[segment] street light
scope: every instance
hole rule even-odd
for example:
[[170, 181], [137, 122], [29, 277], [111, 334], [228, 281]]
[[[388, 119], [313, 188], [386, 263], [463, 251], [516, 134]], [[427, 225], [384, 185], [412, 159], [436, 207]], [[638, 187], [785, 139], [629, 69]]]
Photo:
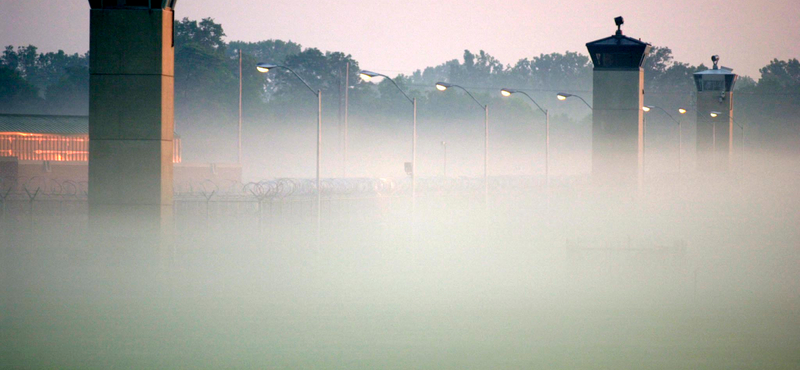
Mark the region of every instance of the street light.
[[447, 175], [446, 171], [447, 167], [447, 145], [446, 141], [441, 141], [441, 144], [443, 148], [443, 175], [446, 179]]
[[316, 209], [317, 223], [317, 235], [319, 239], [321, 219], [321, 194], [320, 171], [320, 153], [322, 137], [321, 135], [322, 125], [322, 105], [321, 90], [315, 90], [310, 87], [308, 83], [289, 67], [270, 63], [258, 63], [255, 68], [262, 73], [266, 73], [273, 69], [282, 68], [288, 70], [298, 79], [316, 96], [318, 101], [317, 132], [316, 159], [316, 201], [317, 205]]
[[[642, 162], [641, 169], [643, 176], [646, 168], [646, 116], [643, 115], [642, 136]], [[642, 109], [645, 113], [649, 112], [652, 108], [648, 106], [643, 106]], [[641, 182], [640, 185], [641, 187]]]
[[573, 94], [572, 94], [560, 92], [556, 95], [558, 100], [563, 101], [570, 97], [574, 97], [578, 98], [591, 110], [593, 110], [592, 106], [588, 103], [580, 96]]
[[396, 83], [393, 79], [386, 75], [380, 73], [364, 70], [359, 73], [359, 76], [363, 81], [368, 82], [373, 78], [379, 76], [389, 80], [403, 95], [413, 106], [412, 142], [411, 189], [412, 205], [415, 201], [416, 167], [416, 149], [417, 127], [417, 122], [416, 118], [417, 112], [417, 105], [416, 98], [410, 98]]
[[[659, 106], [655, 106], [651, 105], [652, 106], [644, 106], [642, 111], [648, 112], [653, 109], [658, 109], [667, 115], [671, 119], [677, 123], [679, 127], [679, 147], [678, 154], [679, 158], [678, 163], [679, 175], [681, 172], [681, 166], [682, 158], [681, 160], [682, 144], [682, 126], [681, 121], [676, 119], [668, 112]], [[678, 111], [680, 114], [684, 114], [688, 111], [683, 108], [679, 108]]]
[[[679, 175], [681, 172], [682, 152], [682, 121], [683, 120], [679, 119], [679, 170]], [[685, 114], [688, 110], [684, 108], [679, 108], [678, 111], [681, 115]]]
[[[744, 157], [744, 152], [745, 128], [743, 124], [739, 124], [732, 116], [731, 119], [741, 130], [741, 147], [740, 164], [740, 179], [743, 175]], [[722, 113], [714, 111], [710, 113], [711, 118], [716, 118]], [[715, 121], [712, 120], [712, 124], [714, 128], [712, 132], [714, 145], [715, 149]]]
[[[717, 166], [716, 157], [716, 121], [712, 120], [712, 160], [713, 170], [716, 170]], [[709, 113], [712, 118], [717, 118], [721, 113], [719, 112], [713, 111]]]
[[488, 206], [488, 166], [489, 132], [488, 109], [488, 104], [486, 105], [481, 104], [470, 92], [463, 87], [458, 85], [442, 82], [437, 82], [435, 85], [436, 89], [440, 91], [444, 91], [451, 87], [458, 88], [462, 90], [484, 110], [485, 116], [484, 127], [485, 125], [485, 135], [484, 158], [484, 193], [485, 201]]
[[544, 109], [528, 94], [522, 90], [518, 90], [503, 88], [501, 91], [501, 95], [505, 97], [510, 97], [512, 94], [517, 93], [523, 94], [525, 96], [534, 103], [541, 112], [544, 113], [546, 120], [546, 142], [545, 159], [546, 185], [549, 186], [549, 111]]

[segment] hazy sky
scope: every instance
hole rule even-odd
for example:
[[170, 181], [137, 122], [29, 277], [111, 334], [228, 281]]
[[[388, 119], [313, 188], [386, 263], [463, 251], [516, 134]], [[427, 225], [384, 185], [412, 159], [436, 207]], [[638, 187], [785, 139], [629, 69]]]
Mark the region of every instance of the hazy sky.
[[[626, 35], [639, 38], [656, 46], [669, 46], [677, 60], [694, 64], [709, 63], [711, 54], [720, 54], [722, 65], [733, 68], [739, 73], [758, 78], [758, 69], [774, 59], [800, 58], [800, 3], [796, 0], [755, 1], [749, 0], [597, 1], [578, 0], [564, 1], [520, 0], [495, 1], [483, 0], [336, 0], [240, 0], [234, 1], [182, 0], [177, 3], [176, 17], [195, 19], [210, 17], [223, 24], [228, 40], [255, 41], [269, 39], [291, 40], [304, 46], [349, 53], [365, 68], [388, 73], [408, 72], [461, 57], [464, 49], [475, 51], [483, 49], [505, 64], [512, 64], [521, 58], [552, 52], [577, 51], [586, 54], [585, 43], [611, 35], [615, 29], [613, 18], [622, 14], [627, 22], [622, 28]], [[89, 6], [87, 0], [0, 0], [0, 45], [34, 45], [45, 51], [86, 52], [89, 39]]]

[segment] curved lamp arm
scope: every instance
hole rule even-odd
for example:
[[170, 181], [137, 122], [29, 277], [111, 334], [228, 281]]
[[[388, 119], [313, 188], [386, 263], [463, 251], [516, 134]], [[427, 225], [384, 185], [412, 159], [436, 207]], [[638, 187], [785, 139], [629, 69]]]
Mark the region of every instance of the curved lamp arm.
[[389, 80], [403, 95], [407, 100], [413, 104], [414, 103], [413, 99], [408, 96], [399, 86], [392, 78], [384, 74], [365, 70], [360, 71], [360, 75], [369, 77], [370, 78], [379, 76]]
[[669, 112], [658, 106], [647, 106], [650, 108], [656, 108], [660, 110], [666, 114], [668, 116], [675, 122], [679, 124], [681, 123], [673, 117]]
[[468, 94], [472, 99], [474, 101], [478, 104], [481, 109], [486, 109], [486, 106], [485, 106], [478, 101], [470, 92], [463, 87], [458, 85], [447, 83], [442, 82], [438, 82], [434, 85], [441, 91], [443, 91], [450, 87], [455, 87], [459, 88]]
[[[732, 121], [741, 129], [744, 130], [744, 128], [742, 124], [741, 124], [732, 117], [731, 116]], [[714, 118], [718, 117], [721, 113], [716, 111], [711, 111], [713, 112], [710, 112], [711, 117]]]
[[311, 88], [309, 84], [293, 70], [285, 65], [278, 65], [267, 63], [258, 63], [257, 68], [259, 72], [265, 73], [269, 71], [269, 69], [282, 68], [286, 69], [292, 73], [296, 77], [316, 96], [318, 96], [318, 92]]
[[[559, 93], [558, 92], [557, 97], [559, 97], [559, 100], [564, 100], [567, 98], [572, 97], [576, 97], [580, 99], [586, 106], [590, 108], [590, 110], [593, 110], [593, 107], [580, 96], [578, 95], [566, 93]], [[563, 97], [563, 99], [560, 98]]]
[[548, 114], [547, 110], [543, 109], [529, 94], [522, 90], [506, 89], [505, 88], [500, 90], [503, 94], [507, 93], [509, 97], [510, 95], [516, 93], [520, 93], [524, 95], [531, 101], [535, 104], [540, 111], [546, 115]]

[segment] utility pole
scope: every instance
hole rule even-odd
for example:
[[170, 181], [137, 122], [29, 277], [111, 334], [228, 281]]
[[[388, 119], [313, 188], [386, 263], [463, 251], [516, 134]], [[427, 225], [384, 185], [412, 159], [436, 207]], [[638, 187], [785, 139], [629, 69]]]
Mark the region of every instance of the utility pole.
[[241, 49], [238, 50], [239, 66], [239, 84], [238, 117], [238, 138], [237, 142], [238, 146], [238, 151], [237, 162], [241, 167], [242, 159], [242, 53]]
[[443, 148], [443, 176], [446, 177], [447, 175], [447, 170], [446, 172], [447, 166], [447, 144], [445, 141], [441, 141], [441, 144]]
[[348, 61], [346, 64], [345, 86], [344, 121], [344, 134], [343, 157], [343, 178], [346, 178], [347, 174], [347, 161], [348, 139], [348, 116], [349, 94], [349, 70], [350, 64]]

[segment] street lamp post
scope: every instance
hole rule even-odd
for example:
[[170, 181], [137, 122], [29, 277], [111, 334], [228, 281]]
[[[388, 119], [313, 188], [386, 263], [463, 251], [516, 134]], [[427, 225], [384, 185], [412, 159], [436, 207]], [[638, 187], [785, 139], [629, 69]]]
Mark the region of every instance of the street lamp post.
[[463, 87], [458, 85], [442, 82], [437, 82], [435, 85], [436, 89], [440, 91], [444, 91], [451, 87], [458, 88], [462, 90], [484, 110], [485, 116], [484, 124], [485, 128], [484, 163], [484, 198], [487, 205], [488, 205], [488, 162], [489, 140], [489, 115], [488, 104], [486, 105], [481, 104], [470, 92]]
[[237, 155], [237, 162], [239, 165], [241, 171], [242, 159], [242, 50], [240, 49], [238, 50], [239, 84], [239, 89], [238, 112], [238, 135], [237, 144], [238, 148]]
[[[679, 175], [681, 172], [681, 163], [682, 141], [682, 126], [681, 121], [674, 118], [669, 112], [658, 106], [651, 105], [649, 106], [645, 106], [642, 108], [644, 112], [648, 112], [653, 109], [659, 109], [664, 113], [671, 119], [678, 124], [679, 130], [679, 140], [678, 161], [678, 165]], [[679, 108], [678, 111], [680, 114], [684, 114], [688, 111], [683, 108]]]
[[[646, 152], [646, 117], [647, 116], [643, 115], [643, 118], [642, 123], [643, 121], [642, 130], [642, 166], [641, 170], [643, 175], [645, 174]], [[651, 108], [647, 106], [643, 107], [642, 106], [642, 110], [646, 113], [648, 112], [652, 109]]]
[[309, 84], [294, 71], [290, 67], [268, 63], [258, 63], [256, 67], [259, 72], [266, 73], [271, 69], [283, 68], [291, 72], [298, 79], [316, 96], [318, 101], [317, 120], [317, 132], [316, 155], [316, 207], [317, 229], [317, 236], [319, 237], [321, 222], [321, 193], [320, 170], [320, 162], [322, 135], [321, 133], [322, 127], [322, 105], [321, 90], [315, 90], [309, 86]]
[[549, 186], [549, 131], [550, 127], [549, 122], [549, 111], [544, 109], [528, 94], [522, 90], [518, 90], [503, 88], [501, 91], [501, 96], [508, 97], [515, 93], [519, 93], [524, 95], [535, 104], [540, 111], [545, 114], [546, 122], [545, 126], [546, 130], [546, 137], [545, 144], [546, 142], [545, 155], [545, 164], [546, 186]]
[[[679, 128], [679, 153], [678, 151], [679, 161], [678, 163], [679, 167], [679, 174], [681, 173], [682, 163], [682, 120], [680, 119], [678, 120]], [[684, 108], [679, 108], [678, 111], [682, 116], [684, 114], [688, 111]]]
[[411, 161], [412, 165], [411, 176], [411, 189], [412, 205], [415, 200], [416, 178], [417, 171], [416, 168], [416, 149], [417, 127], [417, 103], [416, 98], [411, 98], [398, 86], [394, 80], [385, 74], [364, 70], [362, 70], [359, 75], [360, 78], [365, 81], [369, 81], [373, 78], [379, 76], [389, 80], [403, 95], [412, 105], [413, 109], [412, 140], [412, 156]]
[[446, 177], [447, 175], [446, 168], [447, 170], [447, 145], [446, 141], [441, 141], [441, 144], [443, 148], [443, 176]]
[[[717, 167], [716, 154], [716, 121], [712, 119], [712, 170], [716, 171]], [[711, 112], [710, 115], [712, 118], [716, 118], [719, 116], [720, 112]]]
[[[740, 128], [741, 132], [741, 143], [740, 166], [740, 178], [743, 177], [744, 158], [745, 132], [745, 128], [744, 124], [741, 124], [733, 118], [731, 117], [732, 121]], [[714, 111], [710, 113], [711, 118], [716, 118], [722, 113]], [[713, 126], [715, 131], [715, 121], [711, 121]], [[715, 132], [713, 134], [714, 138], [713, 140], [715, 149]]]

